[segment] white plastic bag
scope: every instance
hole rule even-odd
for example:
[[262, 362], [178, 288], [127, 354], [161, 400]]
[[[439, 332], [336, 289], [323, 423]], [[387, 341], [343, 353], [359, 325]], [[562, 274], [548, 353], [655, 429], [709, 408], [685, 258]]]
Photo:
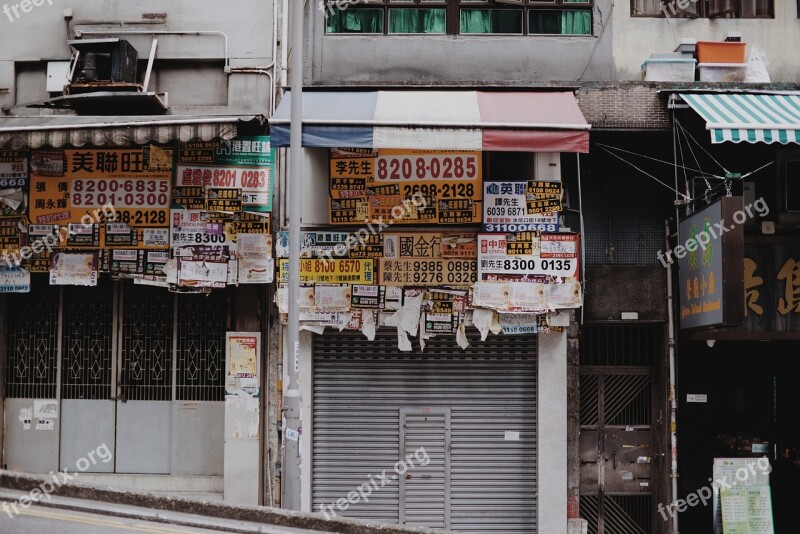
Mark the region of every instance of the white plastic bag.
[[750, 46], [750, 53], [746, 69], [745, 82], [760, 83], [770, 83], [770, 77], [767, 68], [769, 63], [765, 53], [759, 45], [755, 44]]

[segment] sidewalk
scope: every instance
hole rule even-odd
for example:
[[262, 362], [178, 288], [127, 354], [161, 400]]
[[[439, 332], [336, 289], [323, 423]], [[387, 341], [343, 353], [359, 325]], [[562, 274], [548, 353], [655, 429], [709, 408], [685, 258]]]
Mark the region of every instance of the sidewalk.
[[[51, 498], [39, 494], [36, 505], [43, 506], [179, 525], [242, 533], [287, 533], [300, 532], [358, 534], [434, 534], [441, 531], [418, 527], [414, 528], [384, 524], [372, 521], [343, 518], [326, 519], [321, 515], [286, 510], [261, 506], [238, 506], [215, 501], [203, 501], [104, 487], [83, 485], [76, 482], [67, 482], [56, 486], [49, 494]], [[48, 480], [52, 479], [42, 476], [0, 470], [0, 501], [15, 502]], [[289, 527], [285, 529], [267, 529], [266, 526]]]

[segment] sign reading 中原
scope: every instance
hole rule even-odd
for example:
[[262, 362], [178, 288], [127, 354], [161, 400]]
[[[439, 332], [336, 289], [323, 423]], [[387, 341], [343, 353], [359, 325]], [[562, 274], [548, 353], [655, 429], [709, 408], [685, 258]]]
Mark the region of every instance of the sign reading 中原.
[[[559, 233], [552, 236], [543, 233], [539, 238], [539, 250], [533, 249], [533, 254], [509, 254], [506, 234], [478, 234], [478, 278], [482, 280], [503, 279], [507, 280], [518, 279], [537, 276], [542, 278], [550, 276], [561, 277], [578, 277], [578, 234]], [[544, 254], [545, 242], [563, 243], [556, 249], [568, 251], [558, 257], [551, 255], [549, 257]]]

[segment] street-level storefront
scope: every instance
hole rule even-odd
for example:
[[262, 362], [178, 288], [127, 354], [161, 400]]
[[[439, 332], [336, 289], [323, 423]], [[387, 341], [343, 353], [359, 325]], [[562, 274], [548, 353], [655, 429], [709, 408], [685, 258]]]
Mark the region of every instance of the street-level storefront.
[[[572, 311], [582, 303], [580, 235], [560, 214], [568, 207], [577, 211], [576, 174], [562, 179], [564, 160], [576, 169], [576, 153], [588, 151], [588, 127], [571, 92], [389, 91], [303, 92], [304, 200], [300, 260], [301, 343], [297, 361], [302, 399], [301, 486], [303, 510], [472, 532], [549, 532], [566, 526], [567, 332]], [[279, 311], [286, 313], [290, 263], [287, 232], [277, 233]], [[270, 121], [274, 146], [288, 147], [290, 98], [288, 92]], [[385, 484], [380, 477], [367, 497], [352, 496], [381, 473], [390, 478]]]
[[[706, 531], [718, 533], [750, 523], [761, 525], [761, 531], [789, 532], [794, 529], [800, 472], [796, 375], [800, 337], [798, 333], [798, 266], [800, 246], [797, 230], [800, 214], [795, 186], [800, 158], [800, 95], [793, 93], [718, 91], [679, 95], [692, 108], [680, 116], [687, 129], [705, 127], [711, 134], [711, 143], [703, 139], [703, 147], [731, 172], [723, 175], [731, 181], [727, 191], [709, 191], [705, 200], [701, 196], [689, 214], [682, 211], [682, 228], [678, 244], [704, 230], [726, 228], [724, 235], [715, 237], [702, 249], [688, 252], [681, 262], [676, 287], [676, 313], [681, 327], [678, 348], [678, 450], [681, 499], [712, 485], [708, 480], [734, 482], [733, 469], [724, 472], [724, 466], [756, 465], [748, 474], [737, 470], [734, 487], [715, 490], [714, 502], [706, 506], [689, 506], [679, 517], [681, 531]], [[745, 504], [737, 518], [727, 519], [720, 514], [733, 499], [743, 497]], [[725, 201], [735, 208], [725, 212]]]
[[[3, 464], [7, 469], [38, 473], [76, 469], [76, 463], [103, 444], [114, 459], [81, 467], [85, 481], [254, 503], [259, 502], [259, 470], [251, 470], [252, 478], [229, 475], [239, 461], [259, 464], [260, 363], [268, 326], [267, 289], [274, 273], [271, 244], [272, 152], [267, 135], [237, 135], [245, 122], [236, 117], [201, 119], [152, 117], [56, 117], [16, 118], [0, 121], [0, 161], [2, 191], [0, 285], [5, 326], [3, 374], [4, 409]], [[231, 364], [231, 339], [245, 334], [257, 342], [248, 345], [253, 365], [244, 372]], [[225, 435], [227, 427], [237, 427], [237, 435]]]

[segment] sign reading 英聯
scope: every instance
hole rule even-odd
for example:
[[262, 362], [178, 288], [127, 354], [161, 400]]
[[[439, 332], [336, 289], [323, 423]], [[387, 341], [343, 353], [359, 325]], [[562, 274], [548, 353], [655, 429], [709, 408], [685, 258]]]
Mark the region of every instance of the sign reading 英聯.
[[486, 181], [483, 186], [484, 194], [483, 203], [484, 209], [482, 230], [486, 232], [517, 232], [524, 231], [557, 232], [559, 228], [559, 220], [557, 212], [529, 214], [527, 211], [526, 182], [522, 181], [513, 182], [509, 181], [504, 182]]

